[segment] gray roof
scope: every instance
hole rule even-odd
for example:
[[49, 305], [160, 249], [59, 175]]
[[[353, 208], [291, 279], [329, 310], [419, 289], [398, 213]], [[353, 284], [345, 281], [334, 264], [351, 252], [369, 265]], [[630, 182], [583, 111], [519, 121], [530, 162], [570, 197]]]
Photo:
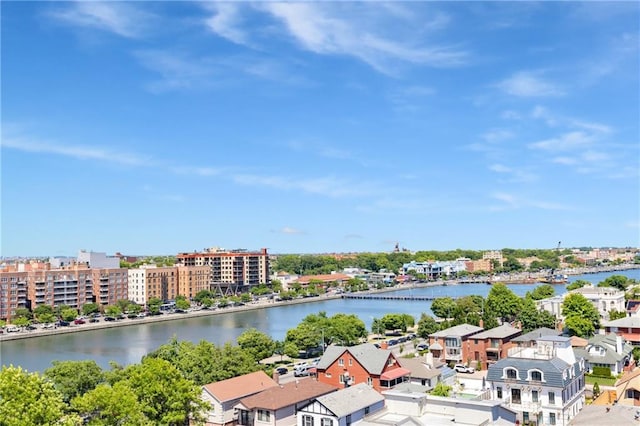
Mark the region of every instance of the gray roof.
[[316, 398], [316, 400], [333, 413], [336, 417], [341, 418], [379, 402], [384, 401], [384, 397], [379, 393], [365, 383], [362, 383]]
[[[604, 335], [596, 335], [588, 340], [588, 345], [584, 348], [574, 348], [574, 352], [576, 355], [584, 358], [592, 364], [605, 364], [612, 365], [623, 360], [624, 358], [629, 357], [633, 350], [633, 346], [625, 342], [623, 344], [621, 353], [616, 352], [616, 335], [612, 333]], [[605, 356], [593, 354], [589, 354], [589, 349], [595, 346], [599, 346], [605, 349]]]
[[638, 424], [634, 417], [637, 415], [637, 407], [618, 405], [607, 406], [597, 405], [585, 405], [580, 411], [568, 424], [572, 426], [612, 425], [619, 426], [637, 426]]
[[414, 358], [405, 358], [401, 357], [397, 359], [400, 365], [400, 366], [409, 370], [410, 370], [410, 377], [414, 378], [423, 379], [430, 379], [438, 376], [441, 374], [441, 370], [437, 368], [429, 368], [424, 362], [424, 358], [420, 357]]
[[484, 330], [484, 328], [469, 324], [461, 324], [456, 326], [445, 329], [437, 332], [430, 335], [430, 337], [448, 337], [453, 336], [462, 337], [470, 335]]
[[633, 316], [635, 317], [628, 317], [617, 319], [612, 321], [604, 322], [604, 326], [609, 327], [640, 327], [640, 317]]
[[519, 334], [523, 331], [506, 323], [499, 326], [474, 335], [473, 336], [474, 339], [504, 338]]
[[[552, 358], [552, 360], [509, 357], [500, 360], [489, 367], [487, 375], [487, 381], [500, 382], [504, 382], [503, 375], [503, 369], [508, 368], [515, 368], [518, 372], [519, 379], [515, 381], [520, 384], [531, 384], [527, 380], [527, 372], [532, 369], [541, 371], [545, 382], [545, 386], [560, 388], [564, 388], [572, 379], [567, 375], [567, 380], [563, 379], [563, 371], [570, 367], [568, 363], [558, 358]], [[576, 364], [576, 373], [580, 373], [577, 370], [579, 367], [577, 362]]]
[[555, 335], [557, 336], [561, 334], [561, 332], [550, 328], [543, 327], [534, 330], [512, 339], [511, 342], [528, 342], [535, 341], [544, 336], [550, 336]]
[[350, 347], [336, 346], [332, 345], [326, 348], [325, 352], [316, 366], [320, 370], [325, 370], [347, 351], [371, 374], [381, 374], [385, 367], [389, 358], [392, 354], [390, 350], [386, 349], [380, 349], [370, 343], [366, 343]]

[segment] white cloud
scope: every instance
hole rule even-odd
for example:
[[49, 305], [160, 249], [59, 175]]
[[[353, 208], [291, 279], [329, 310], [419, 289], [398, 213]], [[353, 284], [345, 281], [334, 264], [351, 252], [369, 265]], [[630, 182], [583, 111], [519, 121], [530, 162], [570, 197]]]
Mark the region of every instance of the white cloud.
[[298, 235], [305, 234], [305, 232], [301, 230], [291, 227], [285, 226], [276, 232], [288, 235]]
[[482, 137], [484, 140], [490, 143], [495, 143], [510, 139], [514, 136], [512, 132], [508, 130], [504, 129], [494, 129], [483, 134]]
[[34, 140], [18, 137], [2, 136], [1, 147], [14, 149], [26, 152], [46, 154], [52, 154], [70, 157], [82, 160], [95, 160], [121, 164], [130, 166], [139, 165], [151, 165], [152, 161], [150, 158], [142, 157], [135, 154], [112, 150], [100, 147], [81, 145], [74, 145], [62, 144], [54, 142]]
[[78, 1], [72, 3], [64, 9], [60, 9], [52, 12], [51, 16], [60, 21], [74, 26], [95, 28], [111, 32], [123, 37], [130, 38], [137, 38], [144, 35], [150, 23], [156, 20], [156, 16], [135, 6], [130, 3], [123, 2], [87, 1]]
[[582, 149], [594, 143], [594, 138], [590, 135], [581, 131], [575, 131], [571, 132], [565, 133], [558, 137], [535, 142], [528, 145], [529, 148], [550, 151], [568, 151], [578, 149]]
[[558, 96], [563, 95], [563, 91], [555, 85], [537, 76], [531, 72], [519, 72], [504, 80], [497, 84], [497, 87], [506, 93], [514, 96], [525, 97], [535, 97]]
[[181, 53], [158, 50], [146, 50], [134, 52], [135, 57], [146, 67], [155, 72], [160, 74], [161, 78], [151, 83], [148, 87], [152, 92], [157, 93], [174, 90], [195, 89], [199, 89], [212, 86], [215, 82], [216, 65], [209, 58], [190, 58]]
[[217, 176], [224, 172], [223, 168], [204, 167], [184, 166], [169, 167], [170, 171], [177, 174], [192, 175], [203, 176], [201, 177]]
[[349, 182], [333, 177], [328, 177], [304, 179], [298, 179], [280, 176], [257, 175], [249, 174], [234, 174], [231, 179], [236, 183], [253, 186], [263, 186], [281, 190], [297, 190], [306, 193], [326, 196], [334, 198], [345, 197], [360, 197], [370, 195], [375, 192], [375, 188], [366, 185]]
[[357, 13], [351, 14], [349, 21], [333, 13], [334, 11], [318, 3], [267, 3], [260, 4], [261, 8], [283, 23], [290, 35], [305, 49], [318, 54], [348, 55], [358, 58], [380, 72], [389, 74], [394, 72], [398, 61], [415, 64], [439, 67], [460, 66], [466, 59], [467, 53], [457, 48], [442, 46], [432, 47], [414, 46], [410, 40], [396, 41], [376, 33], [361, 20], [356, 19]]
[[240, 5], [236, 3], [228, 3], [216, 2], [214, 3], [206, 3], [207, 8], [216, 13], [206, 21], [207, 26], [215, 33], [222, 37], [227, 39], [237, 44], [248, 45], [248, 34], [240, 28], [242, 22], [240, 10]]
[[500, 204], [492, 206], [490, 210], [494, 211], [515, 210], [525, 208], [533, 208], [543, 210], [570, 210], [567, 206], [557, 203], [533, 199], [529, 197], [524, 197], [502, 192], [497, 192], [492, 194], [491, 193], [491, 198], [500, 202]]
[[512, 172], [512, 169], [508, 167], [501, 164], [494, 164], [489, 166], [489, 169], [495, 172], [500, 173], [508, 173]]

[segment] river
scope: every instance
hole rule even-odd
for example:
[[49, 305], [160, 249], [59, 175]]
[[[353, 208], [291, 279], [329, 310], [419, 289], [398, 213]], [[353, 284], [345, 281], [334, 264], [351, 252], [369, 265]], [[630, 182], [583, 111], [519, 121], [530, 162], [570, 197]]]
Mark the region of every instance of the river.
[[[370, 329], [373, 318], [379, 318], [388, 313], [408, 313], [418, 320], [422, 312], [431, 315], [431, 302], [419, 301], [403, 301], [340, 299], [331, 299], [314, 302], [207, 316], [186, 318], [169, 321], [32, 338], [0, 342], [0, 364], [20, 366], [29, 371], [44, 371], [55, 360], [94, 360], [103, 368], [108, 369], [110, 360], [122, 365], [138, 363], [144, 355], [165, 343], [174, 335], [180, 340], [200, 341], [205, 340], [221, 345], [227, 342], [233, 342], [245, 330], [252, 327], [268, 334], [278, 340], [284, 339], [287, 330], [296, 326], [305, 316], [324, 311], [330, 316], [339, 313], [356, 314]], [[475, 295], [487, 296], [492, 286], [484, 284], [461, 284], [454, 285], [408, 289], [390, 293], [425, 295], [437, 297]], [[610, 276], [617, 274], [640, 280], [640, 268], [631, 270], [570, 276], [569, 282], [584, 278], [595, 285]], [[523, 296], [539, 284], [511, 284], [510, 288], [519, 296]], [[563, 294], [565, 286], [556, 284], [556, 294]]]

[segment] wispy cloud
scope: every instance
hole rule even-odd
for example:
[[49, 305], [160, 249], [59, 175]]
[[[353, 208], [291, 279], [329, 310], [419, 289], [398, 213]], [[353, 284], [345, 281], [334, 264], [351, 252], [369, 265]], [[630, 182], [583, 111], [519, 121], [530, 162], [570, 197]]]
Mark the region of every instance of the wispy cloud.
[[211, 58], [193, 57], [186, 56], [184, 53], [173, 52], [162, 50], [146, 50], [134, 52], [134, 56], [140, 61], [142, 65], [160, 75], [160, 79], [154, 81], [149, 84], [148, 88], [151, 92], [158, 93], [175, 90], [188, 90], [208, 88], [213, 86], [216, 82], [215, 78], [216, 74], [216, 65]]
[[344, 239], [348, 240], [357, 239], [364, 239], [364, 236], [360, 234], [354, 233], [350, 233], [352, 234], [346, 234], [344, 237]]
[[309, 194], [321, 195], [333, 198], [348, 197], [358, 197], [369, 196], [375, 192], [375, 188], [366, 184], [348, 181], [331, 176], [316, 178], [306, 178], [298, 179], [290, 177], [267, 175], [243, 174], [236, 174], [232, 176], [232, 180], [236, 183], [244, 185], [268, 187], [281, 190], [297, 190]]
[[498, 201], [501, 204], [494, 205], [490, 207], [490, 211], [495, 211], [516, 210], [524, 208], [533, 208], [543, 210], [571, 210], [568, 206], [562, 204], [539, 200], [534, 199], [529, 197], [517, 196], [516, 195], [502, 192], [496, 192], [491, 194], [491, 198]]
[[245, 45], [249, 44], [247, 32], [241, 29], [242, 23], [242, 15], [240, 9], [241, 5], [237, 3], [226, 3], [216, 2], [214, 3], [204, 3], [205, 7], [215, 14], [206, 20], [206, 24], [210, 30], [220, 36], [237, 44]]
[[157, 21], [157, 16], [136, 6], [131, 3], [106, 1], [78, 1], [71, 3], [65, 3], [65, 7], [52, 11], [51, 16], [61, 22], [74, 26], [88, 28], [94, 28], [110, 32], [126, 38], [138, 38], [144, 35], [153, 22]]
[[513, 132], [509, 130], [505, 129], [494, 129], [484, 133], [481, 137], [486, 141], [490, 143], [496, 143], [504, 141], [513, 138], [514, 136]]
[[301, 235], [305, 234], [305, 232], [301, 230], [291, 227], [286, 226], [282, 228], [275, 231], [275, 232], [287, 235]]
[[586, 132], [580, 131], [574, 131], [565, 133], [555, 138], [552, 138], [535, 142], [528, 145], [529, 148], [550, 151], [572, 151], [578, 149], [584, 149], [594, 143], [594, 137]]
[[508, 182], [532, 182], [537, 180], [538, 176], [534, 173], [522, 168], [514, 168], [506, 166], [502, 164], [493, 164], [489, 166], [489, 170], [500, 174], [504, 174], [509, 176]]
[[507, 94], [520, 97], [538, 97], [561, 96], [565, 93], [556, 85], [541, 78], [533, 72], [524, 71], [516, 73], [495, 85]]
[[70, 157], [82, 160], [94, 160], [114, 163], [131, 166], [142, 165], [151, 165], [153, 162], [151, 158], [138, 155], [117, 150], [117, 151], [101, 147], [65, 144], [56, 142], [35, 140], [23, 137], [15, 137], [3, 135], [1, 143], [2, 148], [8, 148], [26, 152], [45, 154], [52, 154]]
[[168, 168], [172, 172], [176, 174], [189, 175], [195, 175], [204, 177], [217, 176], [223, 173], [226, 170], [223, 168], [205, 167], [189, 166], [172, 166]]

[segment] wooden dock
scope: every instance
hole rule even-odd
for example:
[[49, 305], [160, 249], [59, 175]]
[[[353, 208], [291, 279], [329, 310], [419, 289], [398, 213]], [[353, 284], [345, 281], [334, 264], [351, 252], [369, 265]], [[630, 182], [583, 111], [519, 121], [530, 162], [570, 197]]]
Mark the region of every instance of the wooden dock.
[[[431, 296], [399, 295], [372, 294], [361, 294], [354, 293], [350, 294], [343, 294], [342, 297], [344, 299], [353, 299], [376, 300], [384, 300], [407, 301], [432, 301], [441, 296]], [[451, 297], [454, 299], [457, 297]]]

